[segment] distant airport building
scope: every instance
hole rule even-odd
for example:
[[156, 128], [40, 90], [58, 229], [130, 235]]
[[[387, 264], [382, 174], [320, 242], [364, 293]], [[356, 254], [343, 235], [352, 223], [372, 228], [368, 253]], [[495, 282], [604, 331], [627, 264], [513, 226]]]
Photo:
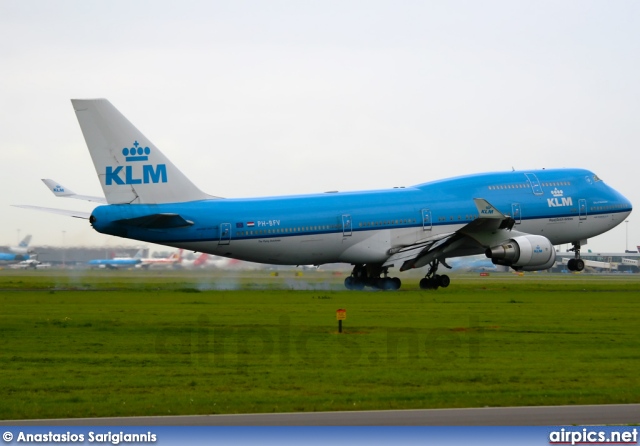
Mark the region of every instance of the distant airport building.
[[[50, 264], [54, 268], [87, 268], [90, 260], [101, 259], [134, 257], [141, 248], [125, 246], [99, 247], [68, 247], [64, 248], [57, 246], [32, 246], [33, 255], [38, 261]], [[619, 273], [640, 273], [640, 255], [639, 251], [615, 252], [586, 252], [582, 251], [581, 256], [585, 262], [586, 272]], [[459, 264], [459, 259], [451, 259], [451, 264], [456, 272], [485, 270], [487, 264], [495, 271], [495, 266], [483, 255], [463, 259], [468, 263], [472, 260], [479, 263], [470, 265]], [[557, 252], [556, 264], [550, 271], [557, 272], [567, 272], [567, 261], [575, 255], [571, 252]], [[150, 253], [148, 248], [143, 248], [143, 257], [167, 258], [174, 250]], [[184, 255], [185, 261], [193, 261], [197, 256], [188, 250]], [[336, 269], [340, 265], [325, 265], [320, 268], [326, 270]], [[0, 251], [7, 252], [9, 247], [0, 245]], [[289, 268], [274, 266], [274, 268]]]

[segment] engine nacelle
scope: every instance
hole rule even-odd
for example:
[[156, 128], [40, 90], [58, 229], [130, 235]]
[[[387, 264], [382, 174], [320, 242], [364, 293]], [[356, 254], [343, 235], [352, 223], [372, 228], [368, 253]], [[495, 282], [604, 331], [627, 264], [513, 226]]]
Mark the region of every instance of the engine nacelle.
[[546, 237], [535, 235], [529, 235], [525, 236], [518, 236], [500, 245], [489, 248], [485, 251], [485, 255], [489, 258], [491, 258], [493, 263], [499, 265], [509, 266], [518, 271], [533, 271], [549, 269], [554, 265], [556, 259], [556, 255], [554, 247]]

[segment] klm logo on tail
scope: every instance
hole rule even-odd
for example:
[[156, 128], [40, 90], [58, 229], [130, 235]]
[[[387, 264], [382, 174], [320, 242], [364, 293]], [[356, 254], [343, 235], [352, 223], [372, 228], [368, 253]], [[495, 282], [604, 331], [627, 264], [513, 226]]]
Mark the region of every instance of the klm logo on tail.
[[482, 214], [490, 215], [494, 213], [492, 206], [486, 206], [484, 210], [483, 208], [481, 211], [481, 215]]
[[[105, 184], [108, 186], [113, 185], [161, 183], [167, 183], [167, 175], [166, 164], [144, 164], [140, 165], [136, 164], [128, 164], [125, 166], [116, 166], [118, 167], [107, 166], [105, 173]], [[149, 147], [141, 147], [138, 141], [134, 141], [132, 148], [123, 148], [122, 153], [128, 163], [148, 161], [151, 150]]]
[[556, 188], [550, 192], [555, 197], [547, 199], [549, 207], [556, 207], [573, 206], [572, 197], [563, 197], [563, 191]]

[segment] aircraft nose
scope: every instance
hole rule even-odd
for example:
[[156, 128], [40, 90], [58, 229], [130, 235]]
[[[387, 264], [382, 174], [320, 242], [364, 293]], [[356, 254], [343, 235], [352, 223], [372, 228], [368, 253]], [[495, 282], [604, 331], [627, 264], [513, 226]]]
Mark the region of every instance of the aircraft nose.
[[620, 206], [625, 214], [625, 218], [629, 215], [630, 215], [633, 209], [633, 206], [630, 200], [620, 193], [616, 191], [618, 204], [620, 202]]
[[632, 212], [633, 208], [633, 206], [630, 200], [625, 197], [621, 194], [620, 195], [621, 201], [623, 205], [628, 211], [629, 215]]

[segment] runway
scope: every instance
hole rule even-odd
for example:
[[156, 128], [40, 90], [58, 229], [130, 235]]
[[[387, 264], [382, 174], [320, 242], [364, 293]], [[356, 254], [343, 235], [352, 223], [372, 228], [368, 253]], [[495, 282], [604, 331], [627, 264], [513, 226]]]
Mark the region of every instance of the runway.
[[327, 412], [211, 415], [93, 418], [22, 420], [0, 421], [0, 425], [9, 426], [178, 426], [374, 426], [500, 426], [585, 425], [613, 425], [636, 424], [640, 423], [640, 404], [622, 405], [550, 406], [450, 409]]

